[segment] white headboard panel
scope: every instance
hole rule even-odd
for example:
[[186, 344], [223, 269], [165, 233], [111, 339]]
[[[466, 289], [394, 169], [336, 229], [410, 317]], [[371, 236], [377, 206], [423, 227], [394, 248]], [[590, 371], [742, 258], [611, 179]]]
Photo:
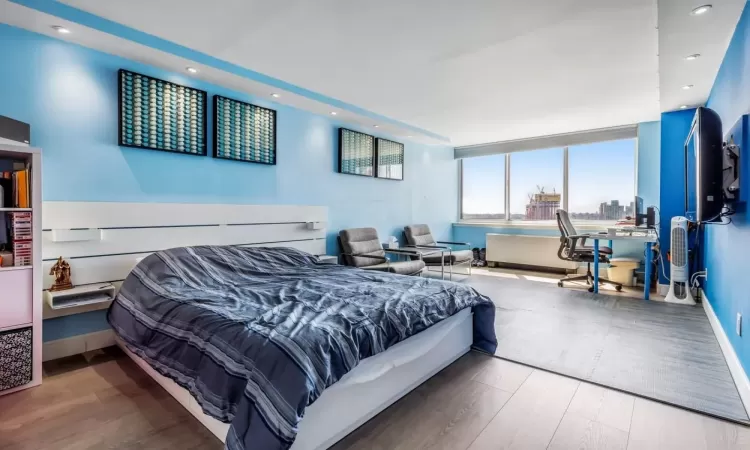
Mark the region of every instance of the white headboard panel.
[[280, 246], [293, 247], [317, 255], [325, 254], [326, 247], [327, 207], [318, 206], [136, 203], [85, 202], [44, 202], [42, 220], [42, 256], [44, 261], [45, 289], [54, 281], [48, 273], [58, 256], [63, 256], [71, 265], [73, 283], [78, 285], [102, 282], [116, 282], [124, 279], [137, 261], [152, 252], [175, 247], [201, 245]]

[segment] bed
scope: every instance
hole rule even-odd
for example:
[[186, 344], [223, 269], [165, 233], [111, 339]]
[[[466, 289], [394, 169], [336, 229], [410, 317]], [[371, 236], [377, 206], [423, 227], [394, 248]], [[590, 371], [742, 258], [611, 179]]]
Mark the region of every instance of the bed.
[[492, 354], [496, 346], [493, 302], [466, 285], [418, 277], [407, 277], [319, 263], [314, 256], [294, 248], [280, 247], [195, 246], [158, 251], [143, 259], [127, 276], [107, 316], [125, 352], [226, 444], [227, 449], [325, 449], [469, 350], [469, 346]]

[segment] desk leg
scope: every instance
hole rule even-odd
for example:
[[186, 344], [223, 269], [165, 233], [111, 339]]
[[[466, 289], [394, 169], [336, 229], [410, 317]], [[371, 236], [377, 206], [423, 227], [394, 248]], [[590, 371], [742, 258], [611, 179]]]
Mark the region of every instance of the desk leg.
[[594, 269], [593, 292], [598, 294], [599, 286], [599, 240], [594, 238]]
[[652, 267], [652, 242], [646, 242], [645, 246], [646, 248], [646, 264], [645, 269], [644, 292], [644, 299], [649, 301], [650, 297], [651, 271]]

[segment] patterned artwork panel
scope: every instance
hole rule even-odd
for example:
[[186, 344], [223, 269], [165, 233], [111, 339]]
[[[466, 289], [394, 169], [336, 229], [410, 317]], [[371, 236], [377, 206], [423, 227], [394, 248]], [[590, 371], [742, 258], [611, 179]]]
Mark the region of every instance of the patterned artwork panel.
[[267, 164], [276, 164], [276, 111], [250, 104], [215, 95], [214, 100], [214, 157], [218, 158]]
[[375, 137], [343, 128], [339, 128], [339, 173], [367, 176], [374, 176], [375, 148]]
[[119, 70], [119, 118], [120, 126], [119, 145], [123, 146], [176, 152], [199, 155], [207, 155], [206, 107], [207, 97], [206, 92], [124, 70]]
[[377, 177], [382, 178], [398, 180], [403, 180], [404, 160], [404, 144], [385, 139], [377, 138]]
[[23, 329], [15, 330], [0, 333], [0, 391], [28, 384], [32, 379], [32, 327]]

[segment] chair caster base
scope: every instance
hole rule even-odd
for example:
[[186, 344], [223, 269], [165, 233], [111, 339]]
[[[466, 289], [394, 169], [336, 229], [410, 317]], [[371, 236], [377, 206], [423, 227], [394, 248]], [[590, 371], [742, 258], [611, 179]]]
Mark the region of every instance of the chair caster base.
[[558, 281], [557, 285], [562, 288], [563, 287], [563, 283], [562, 281]]
[[588, 288], [588, 292], [592, 293], [594, 292], [594, 288], [593, 286]]
[[622, 286], [617, 285], [616, 287], [615, 285], [615, 288], [617, 292], [621, 292], [622, 290]]

